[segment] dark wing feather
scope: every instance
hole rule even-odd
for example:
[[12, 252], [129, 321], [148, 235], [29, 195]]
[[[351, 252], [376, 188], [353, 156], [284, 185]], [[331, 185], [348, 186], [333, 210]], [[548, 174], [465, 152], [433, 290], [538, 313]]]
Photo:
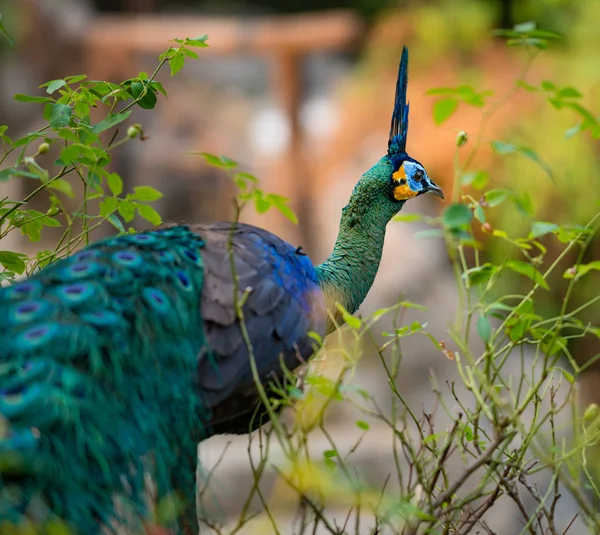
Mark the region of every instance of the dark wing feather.
[[326, 321], [324, 297], [318, 285], [314, 267], [306, 255], [297, 253], [296, 248], [267, 231], [250, 225], [238, 224], [232, 232], [232, 223], [219, 223], [210, 225], [193, 227], [194, 231], [203, 238], [205, 245], [203, 252], [205, 275], [202, 299], [202, 314], [208, 347], [198, 361], [198, 383], [204, 402], [213, 409], [213, 432], [247, 432], [249, 423], [259, 402], [251, 370], [249, 352], [235, 311], [233, 270], [228, 244], [233, 252], [235, 273], [238, 278], [237, 300], [245, 299], [242, 311], [261, 381], [265, 383], [270, 379], [282, 379], [281, 356], [287, 369], [292, 370], [312, 356], [316, 345], [314, 339], [308, 336], [309, 330], [324, 336]]
[[[307, 335], [311, 330], [324, 337], [326, 324], [325, 301], [318, 284], [315, 270], [309, 258], [275, 235], [254, 226], [238, 223], [233, 230], [229, 222], [195, 226], [191, 229], [203, 239], [204, 283], [201, 302], [201, 311], [207, 343], [198, 360], [198, 387], [205, 404], [212, 409], [212, 433], [246, 433], [259, 402], [250, 364], [250, 354], [235, 312], [235, 299], [244, 300], [242, 309], [245, 323], [261, 382], [265, 384], [272, 379], [280, 380], [285, 376], [281, 366], [281, 356], [286, 369], [293, 370], [313, 355], [316, 348], [315, 340]], [[234, 271], [238, 280], [235, 298]], [[233, 265], [229, 251], [233, 252]]]

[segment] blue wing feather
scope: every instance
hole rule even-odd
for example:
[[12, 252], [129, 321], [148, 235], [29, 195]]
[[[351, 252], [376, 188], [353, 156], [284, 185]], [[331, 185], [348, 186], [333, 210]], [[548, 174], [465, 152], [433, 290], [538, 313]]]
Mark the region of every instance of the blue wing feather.
[[249, 351], [236, 317], [222, 317], [220, 309], [234, 310], [234, 290], [229, 258], [226, 254], [227, 240], [231, 240], [236, 272], [239, 282], [237, 299], [241, 299], [246, 291], [243, 311], [245, 324], [261, 380], [284, 378], [280, 357], [287, 369], [292, 370], [311, 356], [315, 349], [314, 340], [307, 334], [312, 330], [324, 336], [326, 320], [324, 297], [319, 287], [315, 269], [308, 257], [297, 252], [296, 248], [265, 230], [249, 225], [238, 224], [235, 232], [231, 233], [231, 223], [223, 223], [200, 228], [196, 230], [206, 241], [204, 256], [206, 267], [202, 305], [208, 345], [213, 353], [202, 356], [199, 363], [198, 380], [205, 402], [214, 412], [211, 423], [215, 432], [226, 429], [230, 432], [248, 432], [249, 420], [259, 403], [251, 371]]

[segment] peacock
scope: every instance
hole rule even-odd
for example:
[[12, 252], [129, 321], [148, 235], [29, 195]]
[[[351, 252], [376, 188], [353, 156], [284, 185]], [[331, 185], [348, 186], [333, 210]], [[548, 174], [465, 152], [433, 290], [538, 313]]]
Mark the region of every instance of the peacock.
[[265, 385], [286, 381], [287, 370], [294, 370], [318, 349], [315, 333], [323, 337], [344, 322], [336, 302], [351, 314], [357, 310], [372, 285], [379, 266], [387, 224], [407, 200], [428, 192], [444, 199], [442, 191], [429, 177], [422, 164], [406, 154], [409, 107], [406, 100], [408, 51], [402, 49], [387, 154], [360, 178], [342, 212], [338, 236], [331, 256], [316, 267], [303, 251], [267, 231], [248, 224], [224, 222], [203, 225], [169, 224], [135, 234], [116, 236], [93, 244], [0, 291], [0, 530], [27, 519], [42, 522], [55, 516], [67, 522], [78, 535], [94, 535], [113, 525], [135, 526], [149, 517], [146, 477], [151, 476], [157, 499], [175, 493], [188, 505], [175, 530], [195, 525], [195, 479], [198, 443], [214, 434], [247, 433], [263, 423], [256, 378]]

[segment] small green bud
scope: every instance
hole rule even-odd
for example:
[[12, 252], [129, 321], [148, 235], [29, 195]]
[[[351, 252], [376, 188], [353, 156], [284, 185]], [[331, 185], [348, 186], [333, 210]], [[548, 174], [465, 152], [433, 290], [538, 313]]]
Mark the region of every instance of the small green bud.
[[584, 412], [583, 417], [584, 421], [589, 422], [590, 422], [596, 418], [600, 412], [600, 407], [595, 403], [591, 403], [591, 404], [587, 406]]
[[37, 153], [38, 155], [45, 154], [49, 151], [50, 147], [50, 146], [47, 142], [43, 142], [39, 145]]
[[141, 124], [136, 123], [128, 127], [127, 132], [127, 136], [131, 139], [133, 139], [137, 137], [143, 137], [143, 128]]
[[566, 270], [566, 274], [568, 278], [572, 278], [576, 276], [577, 274], [577, 268], [576, 266], [572, 266]]
[[468, 135], [466, 132], [462, 130], [458, 132], [456, 139], [456, 144], [459, 148], [466, 144], [468, 140]]
[[46, 215], [50, 216], [54, 216], [59, 214], [60, 210], [57, 206], [55, 206], [50, 208], [49, 208], [46, 213]]

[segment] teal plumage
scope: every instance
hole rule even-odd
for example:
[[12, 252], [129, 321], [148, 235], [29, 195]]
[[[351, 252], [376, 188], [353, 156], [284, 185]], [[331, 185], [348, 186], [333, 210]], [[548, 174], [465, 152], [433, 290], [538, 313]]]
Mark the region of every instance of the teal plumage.
[[408, 52], [404, 50], [400, 64], [388, 153], [360, 178], [342, 214], [338, 238], [331, 256], [318, 267], [299, 249], [264, 230], [249, 225], [226, 223], [190, 226], [170, 224], [154, 230], [104, 240], [43, 269], [26, 280], [0, 290], [0, 416], [0, 523], [60, 516], [83, 535], [96, 535], [103, 528], [148, 519], [144, 475], [153, 476], [159, 498], [176, 491], [187, 506], [178, 528], [195, 525], [194, 486], [197, 442], [218, 433], [245, 433], [260, 426], [266, 418], [256, 387], [251, 363], [253, 358], [260, 383], [284, 383], [287, 376], [280, 364], [291, 371], [310, 358], [317, 348], [312, 332], [324, 336], [342, 322], [337, 303], [353, 314], [366, 296], [378, 270], [387, 224], [410, 198], [426, 193], [444, 196], [419, 163], [406, 154], [408, 107], [406, 101]]
[[[2, 291], [0, 301], [0, 386], [0, 412], [10, 425], [8, 436], [0, 440], [0, 458], [11, 462], [11, 474], [2, 474], [0, 493], [0, 520], [14, 520], [41, 492], [54, 514], [71, 521], [83, 533], [96, 533], [99, 521], [118, 518], [112, 502], [113, 495], [121, 494], [133, 509], [143, 511], [143, 490], [144, 456], [153, 451], [157, 485], [163, 494], [172, 489], [171, 472], [180, 465], [182, 454], [194, 456], [201, 429], [202, 404], [195, 387], [197, 356], [205, 341], [199, 309], [203, 275], [201, 258], [202, 240], [183, 226], [171, 229], [114, 238], [94, 245], [66, 260], [54, 264], [25, 281]], [[193, 474], [180, 469], [177, 491], [188, 490], [186, 498], [193, 500]]]

